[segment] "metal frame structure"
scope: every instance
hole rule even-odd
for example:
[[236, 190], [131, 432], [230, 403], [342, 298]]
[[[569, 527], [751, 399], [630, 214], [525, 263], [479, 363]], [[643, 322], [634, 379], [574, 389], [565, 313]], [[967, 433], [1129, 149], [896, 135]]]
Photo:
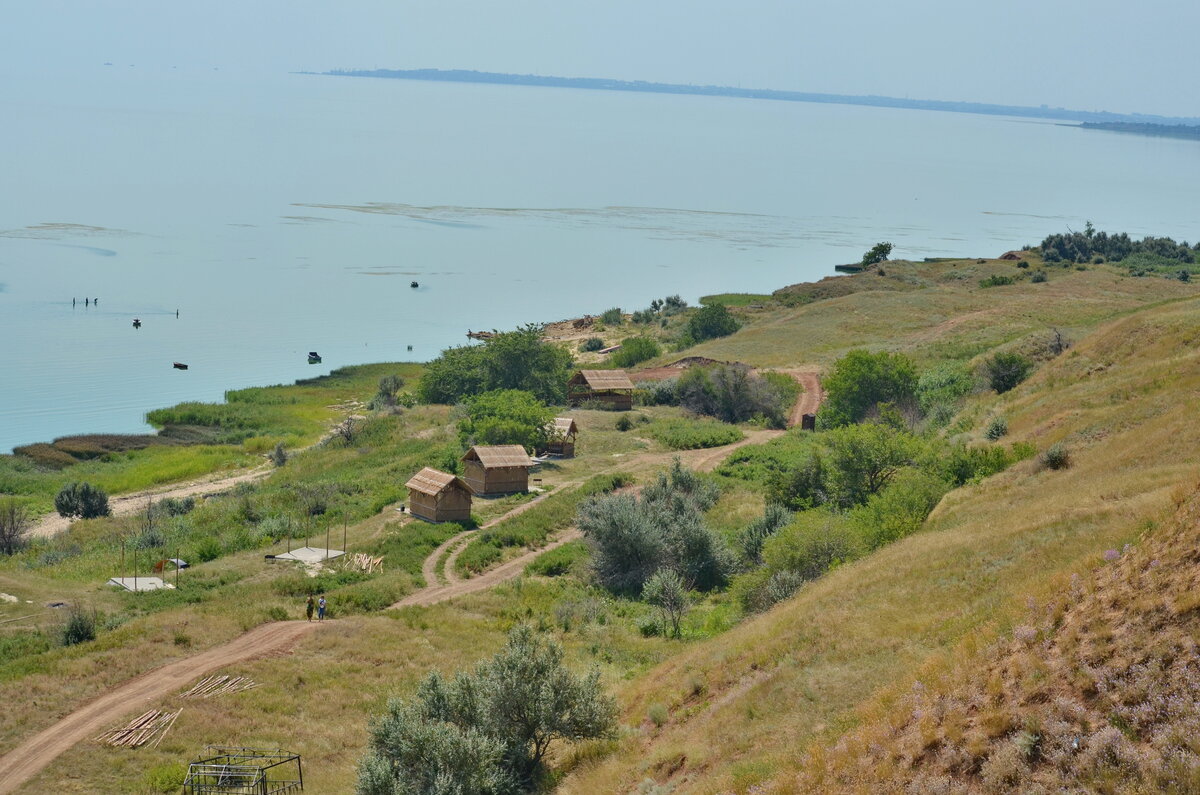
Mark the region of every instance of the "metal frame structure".
[[303, 778], [300, 755], [278, 749], [270, 751], [240, 747], [207, 746], [203, 754], [190, 763], [182, 791], [186, 795], [279, 795], [303, 791]]

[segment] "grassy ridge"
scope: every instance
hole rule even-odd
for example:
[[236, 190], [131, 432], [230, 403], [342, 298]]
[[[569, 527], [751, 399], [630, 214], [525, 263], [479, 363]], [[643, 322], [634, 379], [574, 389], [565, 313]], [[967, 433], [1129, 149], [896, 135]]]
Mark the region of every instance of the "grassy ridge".
[[[1191, 300], [1140, 312], [1102, 328], [1008, 394], [976, 397], [977, 434], [993, 412], [1009, 417], [1011, 440], [1031, 442], [1041, 450], [1058, 441], [1069, 446], [1074, 463], [1067, 471], [1042, 470], [1031, 459], [985, 481], [952, 492], [934, 512], [925, 531], [898, 542], [803, 587], [793, 599], [707, 643], [689, 648], [622, 693], [626, 724], [639, 726], [654, 703], [667, 707], [669, 722], [652, 734], [636, 731], [614, 755], [569, 777], [559, 789], [567, 794], [635, 787], [647, 776], [685, 792], [740, 791], [759, 783], [792, 792], [803, 761], [797, 747], [827, 748], [860, 719], [886, 721], [886, 705], [859, 707], [874, 691], [906, 692], [920, 671], [979, 664], [972, 654], [1021, 617], [1028, 596], [1043, 600], [1075, 571], [1093, 566], [1101, 552], [1132, 542], [1168, 509], [1177, 484], [1200, 464], [1200, 426], [1189, 418], [1193, 409], [1178, 397], [1200, 390], [1200, 353], [1195, 325], [1200, 301]], [[689, 676], [704, 678], [701, 694], [679, 684]]]

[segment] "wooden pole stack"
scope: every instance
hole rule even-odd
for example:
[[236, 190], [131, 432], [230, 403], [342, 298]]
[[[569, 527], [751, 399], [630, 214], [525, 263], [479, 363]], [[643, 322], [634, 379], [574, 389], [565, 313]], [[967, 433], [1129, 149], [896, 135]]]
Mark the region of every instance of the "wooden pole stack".
[[181, 712], [182, 708], [173, 712], [150, 710], [134, 719], [124, 726], [102, 733], [96, 740], [111, 746], [136, 748], [153, 740], [156, 746], [171, 728]]

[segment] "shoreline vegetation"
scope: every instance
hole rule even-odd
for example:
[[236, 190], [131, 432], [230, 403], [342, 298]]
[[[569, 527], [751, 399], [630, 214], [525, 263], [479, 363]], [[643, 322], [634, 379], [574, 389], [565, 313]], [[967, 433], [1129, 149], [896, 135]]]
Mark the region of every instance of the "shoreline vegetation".
[[705, 96], [850, 105], [1051, 119], [1076, 122], [1130, 124], [1138, 126], [1200, 125], [1200, 117], [1165, 117], [1160, 115], [1077, 110], [1045, 106], [1018, 106], [962, 101], [911, 99], [874, 95], [853, 95], [723, 86], [680, 84], [595, 78], [568, 77], [488, 72], [471, 70], [414, 69], [408, 70], [374, 69], [370, 70], [337, 69], [324, 72], [299, 72], [299, 74], [346, 77], [365, 77], [445, 82], [476, 83]]
[[1088, 121], [1079, 125], [1082, 129], [1107, 131], [1150, 136], [1175, 138], [1189, 140], [1200, 140], [1200, 126], [1192, 124], [1166, 124], [1111, 121], [1105, 122], [1092, 122]]

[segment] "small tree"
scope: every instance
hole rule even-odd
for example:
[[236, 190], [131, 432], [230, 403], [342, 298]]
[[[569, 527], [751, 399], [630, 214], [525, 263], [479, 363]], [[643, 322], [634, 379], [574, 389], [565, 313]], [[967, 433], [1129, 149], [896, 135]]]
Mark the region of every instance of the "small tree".
[[13, 497], [0, 498], [0, 554], [11, 555], [16, 553], [23, 549], [27, 542], [25, 533], [30, 524], [29, 514], [25, 505]]
[[984, 367], [991, 387], [998, 393], [1003, 393], [1011, 390], [1027, 378], [1033, 367], [1032, 362], [1024, 356], [1014, 352], [999, 352], [986, 361]]
[[835, 363], [832, 371], [821, 383], [827, 395], [819, 414], [821, 425], [825, 427], [835, 427], [861, 421], [875, 405], [886, 402], [901, 408], [912, 404], [916, 397], [917, 379], [915, 364], [904, 354], [881, 352], [873, 353], [863, 350], [855, 350], [848, 353]]
[[599, 337], [593, 336], [585, 339], [579, 345], [579, 350], [582, 352], [594, 352], [603, 349], [605, 346], [603, 339]]
[[736, 318], [731, 314], [726, 306], [718, 303], [705, 306], [700, 309], [688, 319], [688, 335], [697, 342], [730, 335], [738, 330], [740, 325]]
[[645, 583], [642, 590], [642, 599], [658, 608], [661, 616], [664, 636], [667, 632], [669, 622], [671, 635], [677, 638], [681, 637], [681, 621], [691, 603], [684, 582], [678, 573], [668, 568], [662, 568], [655, 572]]
[[58, 513], [65, 518], [79, 517], [84, 519], [110, 515], [108, 497], [105, 491], [86, 482], [73, 482], [64, 486], [55, 497], [55, 506]]
[[537, 634], [525, 624], [511, 630], [506, 644], [494, 657], [479, 664], [473, 673], [461, 672], [448, 682], [434, 672], [423, 682], [411, 703], [393, 699], [386, 714], [371, 726], [370, 750], [360, 765], [357, 792], [361, 795], [442, 795], [448, 793], [499, 795], [526, 790], [538, 778], [552, 744], [615, 736], [616, 709], [613, 700], [600, 689], [598, 669], [580, 677], [564, 665], [562, 646]]
[[863, 255], [861, 262], [863, 267], [868, 267], [886, 261], [893, 249], [893, 245], [889, 242], [880, 242], [874, 246]]
[[738, 542], [741, 548], [744, 559], [751, 565], [758, 565], [762, 563], [761, 553], [764, 542], [792, 520], [793, 514], [783, 505], [776, 502], [767, 503], [763, 516], [751, 522], [738, 536]]
[[465, 404], [465, 416], [458, 425], [460, 440], [464, 445], [472, 442], [478, 444], [518, 444], [530, 450], [543, 449], [548, 439], [548, 425], [553, 421], [554, 412], [529, 392], [518, 390], [498, 390], [480, 394], [467, 400]]
[[90, 611], [75, 603], [68, 608], [60, 633], [60, 638], [62, 645], [67, 646], [94, 640], [96, 635], [96, 616], [94, 611]]
[[287, 463], [288, 457], [282, 442], [278, 442], [270, 454], [269, 457], [276, 467], [282, 467]]
[[369, 402], [369, 408], [379, 410], [393, 407], [397, 405], [397, 394], [404, 382], [400, 376], [392, 374], [383, 377], [379, 380], [377, 395]]

